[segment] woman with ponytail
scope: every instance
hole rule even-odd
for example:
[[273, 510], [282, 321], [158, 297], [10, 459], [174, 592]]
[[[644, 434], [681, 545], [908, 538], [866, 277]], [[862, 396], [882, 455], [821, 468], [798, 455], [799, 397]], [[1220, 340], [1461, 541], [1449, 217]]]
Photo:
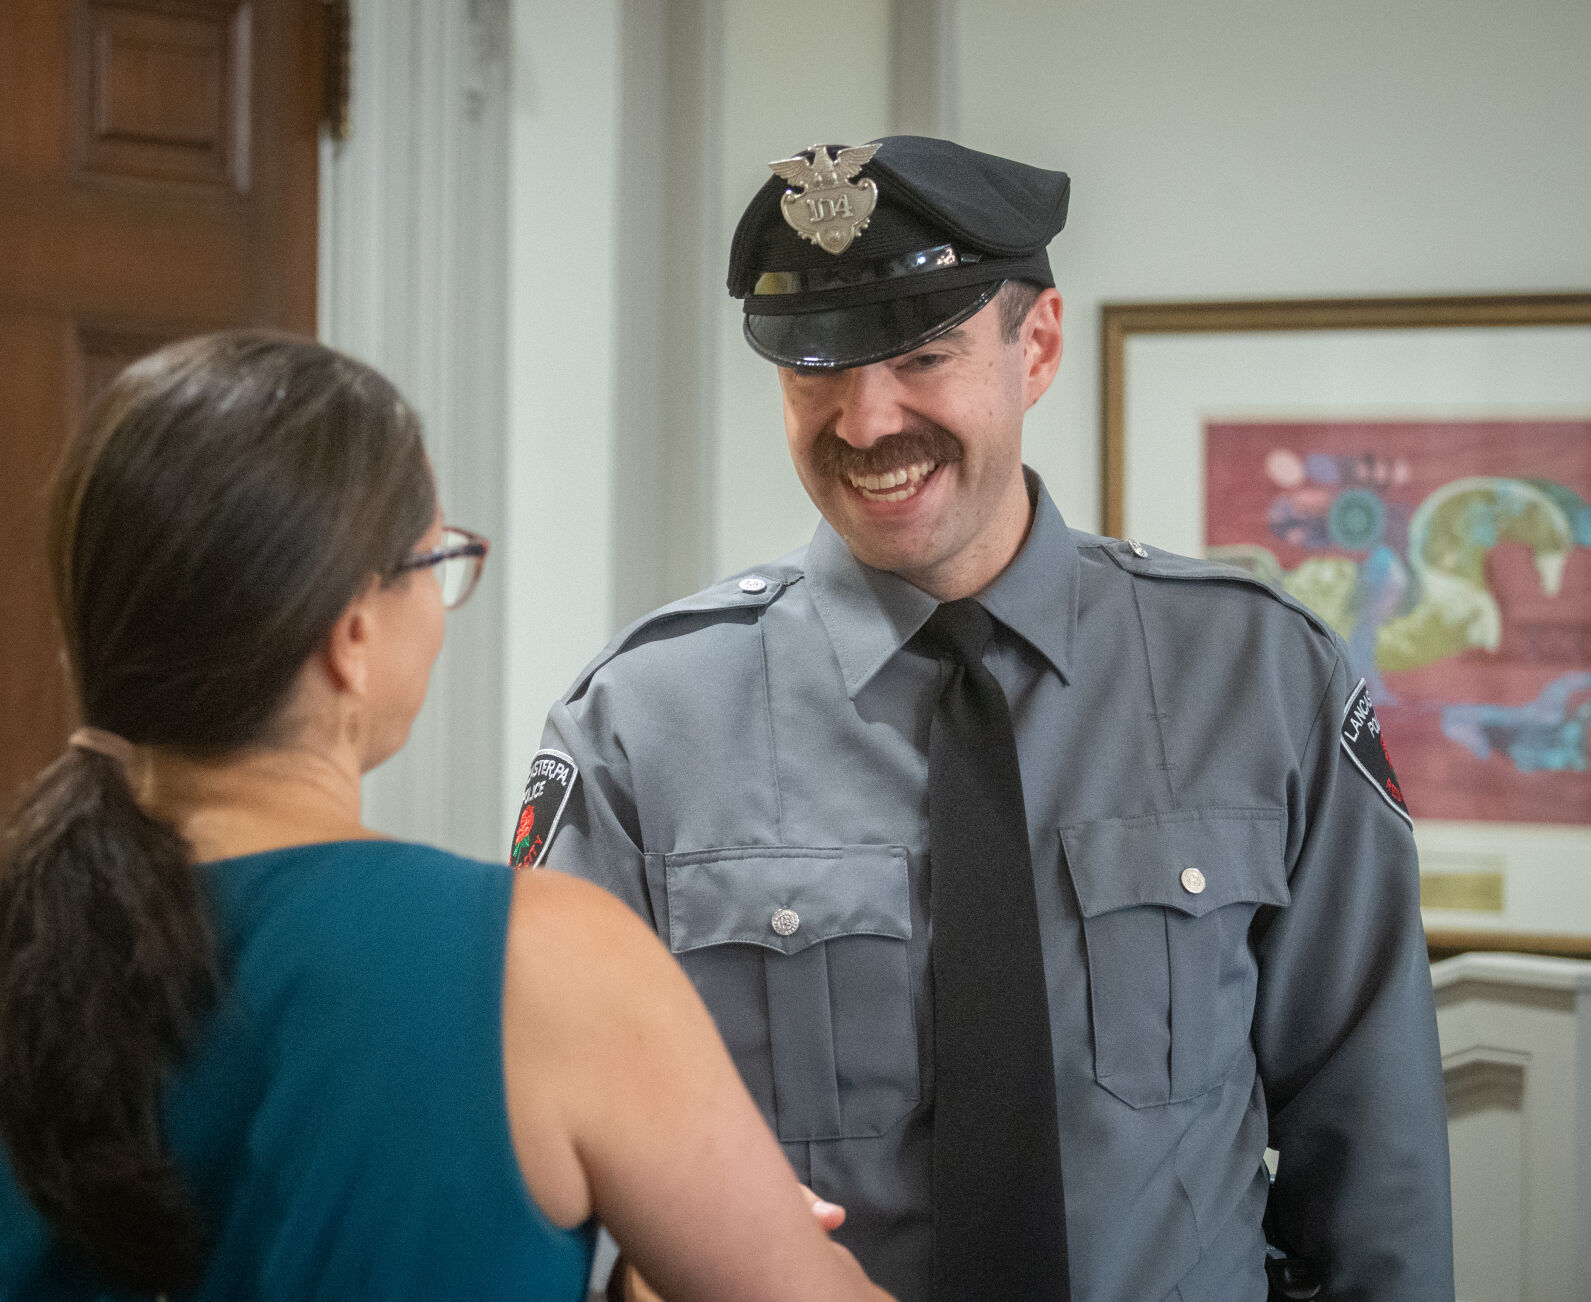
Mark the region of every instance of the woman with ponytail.
[[0, 1300], [131, 1298], [582, 1299], [597, 1217], [665, 1297], [881, 1299], [846, 1253], [829, 1243], [682, 974], [626, 907], [572, 878], [478, 863], [377, 836], [359, 821], [359, 777], [402, 746], [441, 644], [445, 609], [467, 596], [485, 556], [485, 541], [442, 525], [416, 419], [391, 386], [370, 369], [306, 339], [248, 330], [183, 341], [133, 365], [110, 386], [69, 448], [52, 495], [50, 549], [58, 609], [84, 725], [14, 810], [0, 848]]

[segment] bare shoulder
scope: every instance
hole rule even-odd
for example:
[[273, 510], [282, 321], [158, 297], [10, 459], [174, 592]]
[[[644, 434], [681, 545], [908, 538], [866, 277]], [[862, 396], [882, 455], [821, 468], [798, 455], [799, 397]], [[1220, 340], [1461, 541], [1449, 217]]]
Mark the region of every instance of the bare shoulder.
[[680, 1007], [690, 985], [651, 930], [624, 902], [597, 885], [546, 868], [519, 872], [510, 909], [506, 982], [510, 998], [525, 1001], [521, 1006], [551, 1018], [578, 1017], [589, 1026], [591, 1017], [617, 1017], [622, 1021], [643, 1012], [655, 1017], [691, 1016], [693, 1009]]
[[623, 927], [625, 920], [641, 925], [631, 910], [610, 893], [583, 879], [549, 869], [524, 869], [517, 874], [513, 899], [512, 917], [515, 923], [548, 926], [564, 924], [595, 927]]
[[663, 949], [647, 925], [623, 902], [604, 889], [586, 880], [548, 869], [531, 869], [518, 872], [510, 910], [510, 950], [529, 948], [532, 954], [519, 957], [564, 958], [582, 953], [598, 954], [609, 960], [660, 955]]

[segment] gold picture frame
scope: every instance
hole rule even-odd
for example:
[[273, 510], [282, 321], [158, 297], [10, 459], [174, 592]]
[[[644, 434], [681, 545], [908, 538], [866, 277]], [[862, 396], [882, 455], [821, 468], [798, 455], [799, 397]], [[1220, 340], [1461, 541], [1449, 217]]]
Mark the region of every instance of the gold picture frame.
[[[1204, 424], [1235, 413], [1328, 413], [1459, 411], [1476, 409], [1464, 395], [1495, 352], [1500, 371], [1533, 370], [1508, 365], [1516, 353], [1544, 350], [1540, 372], [1556, 375], [1558, 351], [1587, 359], [1585, 387], [1542, 385], [1537, 408], [1591, 417], [1591, 292], [1387, 298], [1105, 303], [1101, 309], [1101, 496], [1103, 533], [1153, 542], [1176, 551], [1202, 550], [1202, 526], [1175, 523], [1202, 508]], [[1591, 957], [1591, 827], [1590, 823], [1566, 828], [1526, 825], [1554, 865], [1550, 883], [1536, 880], [1524, 859], [1500, 858], [1497, 870], [1483, 853], [1466, 862], [1449, 848], [1429, 855], [1457, 870], [1442, 875], [1445, 901], [1457, 907], [1427, 910], [1428, 941], [1435, 957], [1472, 949], [1499, 949]], [[1562, 893], [1577, 861], [1584, 881], [1571, 910], [1554, 908], [1552, 891]], [[1512, 896], [1533, 900], [1530, 912], [1487, 911], [1507, 880]], [[1287, 387], [1289, 375], [1307, 377], [1313, 395], [1296, 408]], [[1254, 398], [1249, 379], [1277, 372], [1267, 399]], [[1529, 385], [1522, 379], [1508, 411], [1532, 409]], [[1408, 357], [1431, 374], [1398, 386]], [[1479, 828], [1515, 828], [1510, 824], [1475, 824]], [[1135, 474], [1145, 481], [1135, 496]], [[1355, 396], [1362, 376], [1365, 398]]]

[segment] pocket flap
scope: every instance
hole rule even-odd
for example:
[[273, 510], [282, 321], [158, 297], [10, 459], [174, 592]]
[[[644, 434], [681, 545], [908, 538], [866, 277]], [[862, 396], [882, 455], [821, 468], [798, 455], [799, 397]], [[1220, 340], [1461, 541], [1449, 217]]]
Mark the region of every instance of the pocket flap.
[[907, 856], [904, 846], [854, 846], [850, 847], [742, 847], [662, 856], [667, 895], [668, 945], [675, 955], [712, 945], [753, 944], [790, 955], [837, 936], [866, 934], [909, 940], [911, 933]]
[[1172, 908], [1195, 918], [1237, 901], [1282, 906], [1291, 902], [1284, 866], [1284, 812], [1278, 809], [1199, 809], [1074, 824], [1060, 828], [1060, 836], [1083, 916], [1087, 919], [1119, 909], [1148, 905]]

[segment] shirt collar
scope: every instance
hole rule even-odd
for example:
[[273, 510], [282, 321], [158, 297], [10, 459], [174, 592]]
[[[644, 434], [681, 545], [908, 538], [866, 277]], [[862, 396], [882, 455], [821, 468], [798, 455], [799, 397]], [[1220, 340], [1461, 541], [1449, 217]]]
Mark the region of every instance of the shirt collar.
[[[806, 554], [805, 574], [815, 607], [835, 650], [849, 696], [853, 698], [923, 625], [938, 605], [935, 599], [897, 575], [859, 563], [827, 521], [820, 521]], [[1069, 679], [1071, 650], [1077, 610], [1078, 556], [1068, 529], [1037, 473], [1023, 468], [1035, 514], [1026, 541], [1012, 562], [978, 597], [993, 616], [1032, 645], [1064, 680]]]
[[1080, 561], [1071, 533], [1036, 472], [1024, 466], [1024, 473], [1034, 505], [1034, 516], [1027, 540], [1009, 566], [978, 596], [992, 616], [1032, 645], [1066, 682], [1071, 678], [1071, 652], [1077, 618]]

